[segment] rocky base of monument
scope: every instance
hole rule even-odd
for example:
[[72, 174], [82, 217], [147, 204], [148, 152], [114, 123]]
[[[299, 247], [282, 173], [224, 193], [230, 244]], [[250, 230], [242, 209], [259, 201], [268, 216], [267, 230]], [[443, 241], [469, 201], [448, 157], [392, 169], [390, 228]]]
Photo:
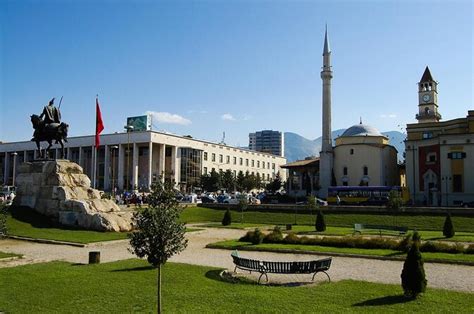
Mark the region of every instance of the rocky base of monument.
[[18, 206], [26, 206], [32, 208], [41, 214], [55, 218], [63, 225], [80, 227], [86, 229], [102, 231], [128, 231], [132, 229], [131, 219], [132, 213], [122, 211], [112, 200], [102, 199], [99, 191], [92, 188], [90, 180], [79, 165], [67, 160], [52, 160], [48, 161], [41, 161], [27, 162], [20, 165], [16, 178], [17, 192], [13, 205]]

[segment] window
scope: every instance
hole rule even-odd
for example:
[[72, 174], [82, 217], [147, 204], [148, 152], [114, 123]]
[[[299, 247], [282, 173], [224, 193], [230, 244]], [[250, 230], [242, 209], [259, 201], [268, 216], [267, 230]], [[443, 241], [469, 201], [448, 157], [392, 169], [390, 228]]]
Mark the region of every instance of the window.
[[260, 161], [257, 161], [257, 168], [260, 168]]
[[466, 158], [466, 153], [464, 152], [450, 152], [452, 153], [448, 153], [448, 159], [462, 159]]
[[215, 172], [215, 168], [212, 168], [212, 172]]
[[272, 169], [275, 170], [275, 163], [272, 163]]
[[345, 167], [343, 169], [343, 175], [348, 175], [348, 169], [349, 168]]
[[426, 157], [426, 162], [428, 163], [432, 163], [436, 162], [437, 158], [436, 153], [434, 152], [430, 152], [432, 153], [428, 153]]
[[460, 174], [456, 175], [453, 175], [453, 192], [463, 192], [463, 180], [462, 175], [458, 175]]
[[262, 166], [264, 170], [265, 168], [265, 162], [262, 162]]
[[366, 166], [364, 166], [363, 170], [363, 174], [366, 175], [368, 175], [368, 167]]
[[246, 166], [249, 166], [249, 159], [246, 159]]
[[204, 161], [207, 161], [208, 159], [208, 153], [206, 152], [204, 152], [203, 157]]
[[433, 137], [433, 133], [431, 132], [424, 132], [423, 135], [423, 139], [429, 139]]
[[226, 156], [226, 163], [229, 164], [230, 162], [230, 156]]
[[204, 167], [203, 170], [204, 170], [204, 174], [207, 175], [208, 171], [207, 167]]
[[243, 164], [243, 158], [240, 158], [239, 163], [242, 167]]
[[233, 163], [235, 166], [237, 162], [237, 158], [235, 157], [233, 157]]
[[254, 160], [251, 160], [251, 166], [254, 167], [255, 165]]
[[221, 154], [219, 154], [219, 162], [222, 163], [223, 163], [223, 155]]
[[350, 154], [353, 155], [354, 153], [354, 149], [350, 149]]
[[214, 153], [212, 153], [212, 161], [215, 162], [216, 160], [216, 154]]
[[343, 186], [348, 186], [348, 182], [346, 180], [344, 183], [343, 181]]
[[267, 162], [267, 168], [270, 169], [270, 162]]

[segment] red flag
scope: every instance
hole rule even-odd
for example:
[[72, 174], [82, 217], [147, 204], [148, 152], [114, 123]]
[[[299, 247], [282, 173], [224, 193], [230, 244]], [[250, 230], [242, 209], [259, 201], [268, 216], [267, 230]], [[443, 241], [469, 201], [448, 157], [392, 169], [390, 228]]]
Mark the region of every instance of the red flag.
[[104, 129], [104, 125], [102, 119], [102, 117], [98, 100], [98, 98], [96, 98], [96, 124], [95, 143], [95, 147], [98, 148], [100, 144], [100, 134], [103, 130]]

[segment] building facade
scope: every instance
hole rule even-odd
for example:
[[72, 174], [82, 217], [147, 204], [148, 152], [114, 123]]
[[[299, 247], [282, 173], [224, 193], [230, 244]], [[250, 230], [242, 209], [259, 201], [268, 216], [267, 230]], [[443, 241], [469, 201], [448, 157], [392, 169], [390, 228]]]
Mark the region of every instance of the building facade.
[[417, 117], [418, 123], [407, 124], [406, 157], [406, 179], [412, 200], [417, 204], [423, 204], [431, 206], [449, 206], [458, 205], [463, 202], [474, 201], [474, 110], [469, 110], [466, 117], [441, 122], [441, 116], [438, 111], [437, 88], [437, 83], [433, 78], [427, 66], [418, 86], [419, 100]]
[[[280, 167], [286, 163], [286, 158], [273, 155], [185, 137], [152, 131], [120, 133], [101, 135], [101, 144], [96, 153], [94, 145], [94, 136], [69, 137], [66, 150], [66, 158], [79, 164], [97, 188], [110, 191], [114, 188], [120, 190], [136, 188], [148, 189], [153, 182], [159, 180], [174, 180], [179, 188], [188, 191], [199, 185], [200, 174], [206, 174], [214, 170], [218, 172], [229, 169], [236, 175], [240, 171], [260, 176], [264, 182], [271, 181], [279, 171], [282, 181], [286, 181], [286, 171]], [[34, 161], [38, 157], [34, 142], [0, 143], [0, 182], [6, 185], [12, 185], [14, 176], [13, 172], [23, 161]], [[52, 149], [52, 158], [59, 155], [59, 149]]]
[[304, 160], [300, 160], [283, 165], [282, 168], [288, 169], [287, 189], [287, 193], [292, 196], [297, 197], [305, 197], [309, 195], [316, 195], [320, 188], [319, 183], [319, 165], [320, 159], [308, 157]]
[[249, 133], [249, 149], [257, 151], [271, 154], [284, 157], [284, 133], [282, 132], [270, 130], [264, 130], [253, 133]]

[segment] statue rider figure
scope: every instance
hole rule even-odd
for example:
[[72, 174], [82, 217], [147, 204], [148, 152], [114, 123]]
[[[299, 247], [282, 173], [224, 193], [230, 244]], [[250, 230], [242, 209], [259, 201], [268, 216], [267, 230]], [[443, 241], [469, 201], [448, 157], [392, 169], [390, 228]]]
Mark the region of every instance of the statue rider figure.
[[35, 139], [40, 131], [40, 129], [45, 129], [49, 125], [55, 123], [60, 124], [61, 120], [61, 114], [59, 108], [55, 107], [54, 102], [55, 98], [52, 98], [47, 106], [44, 106], [43, 110], [39, 118], [42, 119], [40, 126], [40, 128], [36, 129], [33, 135], [33, 140]]

